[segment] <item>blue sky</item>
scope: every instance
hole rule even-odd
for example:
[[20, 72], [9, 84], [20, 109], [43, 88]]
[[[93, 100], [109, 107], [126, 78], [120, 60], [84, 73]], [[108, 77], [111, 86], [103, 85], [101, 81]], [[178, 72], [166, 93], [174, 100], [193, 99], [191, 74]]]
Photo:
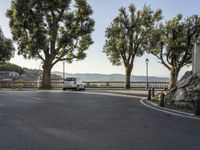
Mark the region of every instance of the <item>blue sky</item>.
[[[161, 8], [163, 12], [164, 20], [167, 20], [177, 15], [175, 14], [182, 13], [184, 17], [196, 14], [200, 15], [200, 10], [199, 8], [200, 4], [200, 0], [139, 0], [88, 0], [88, 2], [91, 6], [94, 11], [93, 17], [95, 21], [95, 30], [92, 36], [95, 43], [88, 49], [86, 59], [78, 62], [75, 61], [71, 64], [66, 64], [66, 72], [71, 73], [101, 73], [106, 74], [119, 73], [124, 74], [124, 66], [113, 66], [108, 60], [106, 56], [102, 51], [105, 40], [105, 28], [108, 27], [114, 17], [115, 18], [118, 14], [118, 9], [122, 6], [126, 7], [130, 5], [130, 3], [134, 3], [136, 5], [137, 9], [141, 9], [145, 4], [150, 5], [153, 10]], [[153, 76], [169, 76], [169, 72], [163, 65], [159, 64], [157, 59], [150, 55], [145, 55], [142, 57], [138, 57], [135, 59], [134, 66], [132, 73], [132, 75], [145, 75], [145, 60], [148, 56], [149, 61], [150, 59], [149, 66], [149, 74]], [[10, 32], [8, 20], [5, 16], [6, 11], [10, 6], [11, 0], [0, 0], [0, 25], [6, 37], [12, 37]], [[19, 65], [23, 67], [34, 68], [39, 68], [40, 62], [39, 60], [24, 60], [22, 56], [15, 55], [15, 57], [11, 59], [11, 62]], [[62, 62], [61, 62], [54, 66], [53, 71], [62, 71]], [[185, 67], [180, 74], [182, 74], [189, 68]]]

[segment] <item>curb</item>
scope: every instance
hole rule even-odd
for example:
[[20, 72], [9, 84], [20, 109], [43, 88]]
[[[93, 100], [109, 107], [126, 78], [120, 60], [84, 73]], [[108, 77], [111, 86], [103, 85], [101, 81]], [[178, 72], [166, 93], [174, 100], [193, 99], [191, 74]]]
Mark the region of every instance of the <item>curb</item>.
[[165, 113], [170, 114], [176, 116], [187, 118], [193, 119], [200, 120], [200, 117], [193, 114], [194, 113], [190, 113], [174, 110], [163, 107], [161, 107], [157, 104], [147, 100], [145, 99], [147, 98], [143, 99], [140, 100], [141, 104], [149, 108]]

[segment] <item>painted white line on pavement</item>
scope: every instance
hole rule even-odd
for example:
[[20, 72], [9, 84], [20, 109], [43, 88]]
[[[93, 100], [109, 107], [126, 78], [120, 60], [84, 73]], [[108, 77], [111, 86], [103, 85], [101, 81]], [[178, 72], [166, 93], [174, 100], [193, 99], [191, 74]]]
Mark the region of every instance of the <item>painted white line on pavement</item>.
[[75, 93], [85, 94], [98, 95], [111, 96], [117, 96], [122, 97], [135, 98], [141, 99], [143, 97], [141, 96], [128, 95], [122, 94], [110, 93], [96, 92], [79, 92], [75, 91], [77, 92], [72, 92]]
[[144, 103], [144, 98], [140, 100], [141, 104], [142, 104], [147, 107], [161, 112], [166, 113], [177, 116], [187, 118], [193, 119], [200, 120], [200, 118], [193, 116], [189, 116], [177, 113], [172, 112], [170, 111], [164, 110], [151, 106], [148, 105]]
[[[163, 110], [170, 111], [175, 113], [184, 114], [182, 115], [192, 116], [193, 118], [194, 114], [180, 111], [172, 109], [169, 109], [165, 107], [162, 107]], [[159, 107], [158, 104], [154, 103], [150, 101], [146, 101], [148, 104], [149, 102], [151, 106], [152, 105], [156, 107]]]

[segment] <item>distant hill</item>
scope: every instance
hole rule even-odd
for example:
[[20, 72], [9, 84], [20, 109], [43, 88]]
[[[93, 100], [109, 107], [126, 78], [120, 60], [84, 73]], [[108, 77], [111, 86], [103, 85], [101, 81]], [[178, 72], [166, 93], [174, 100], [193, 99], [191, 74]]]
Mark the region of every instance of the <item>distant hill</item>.
[[[108, 74], [110, 75], [104, 74], [86, 74], [88, 73], [80, 74], [81, 73], [71, 74], [67, 73], [66, 75], [65, 73], [65, 77], [78, 77], [82, 79], [84, 81], [124, 81], [125, 79], [125, 75], [121, 74]], [[151, 76], [147, 79], [149, 79], [149, 82], [168, 82], [169, 80], [169, 78], [163, 77], [157, 77]], [[142, 82], [146, 81], [146, 76], [131, 76], [131, 81], [138, 82]], [[64, 74], [61, 72], [55, 71], [51, 73], [55, 74], [59, 76], [61, 76]]]
[[[23, 68], [24, 72], [24, 74], [20, 75], [18, 78], [18, 80], [27, 81], [37, 81], [39, 76], [40, 76], [40, 80], [42, 77], [42, 75], [43, 71], [41, 70], [35, 69]], [[52, 74], [51, 77], [53, 80], [57, 80], [62, 79], [62, 77], [58, 75], [54, 74]]]
[[[93, 73], [95, 74], [85, 73], [81, 73], [71, 74], [67, 73], [66, 75], [65, 73], [65, 77], [78, 77], [82, 79], [82, 80], [87, 82], [88, 81], [125, 81], [125, 75], [121, 74], [101, 74]], [[40, 76], [40, 80], [43, 72], [42, 70], [35, 69], [23, 68], [24, 73], [17, 78], [16, 80], [29, 81], [37, 81], [39, 76]], [[147, 79], [149, 79], [149, 82], [168, 82], [169, 80], [169, 78], [163, 77], [157, 77], [151, 76]], [[53, 72], [52, 72], [51, 76], [53, 80], [62, 80], [63, 72], [55, 71]], [[131, 81], [138, 82], [145, 82], [146, 80], [146, 76], [131, 76]]]

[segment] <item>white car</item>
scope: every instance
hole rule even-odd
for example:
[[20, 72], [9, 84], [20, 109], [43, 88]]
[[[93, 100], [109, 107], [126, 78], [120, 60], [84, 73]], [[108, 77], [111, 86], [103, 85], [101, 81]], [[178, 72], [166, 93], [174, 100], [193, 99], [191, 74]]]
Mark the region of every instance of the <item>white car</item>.
[[80, 90], [85, 90], [85, 83], [83, 81], [82, 82], [80, 78], [69, 77], [69, 78], [64, 79], [63, 86], [63, 90], [70, 89], [76, 89], [77, 91]]

